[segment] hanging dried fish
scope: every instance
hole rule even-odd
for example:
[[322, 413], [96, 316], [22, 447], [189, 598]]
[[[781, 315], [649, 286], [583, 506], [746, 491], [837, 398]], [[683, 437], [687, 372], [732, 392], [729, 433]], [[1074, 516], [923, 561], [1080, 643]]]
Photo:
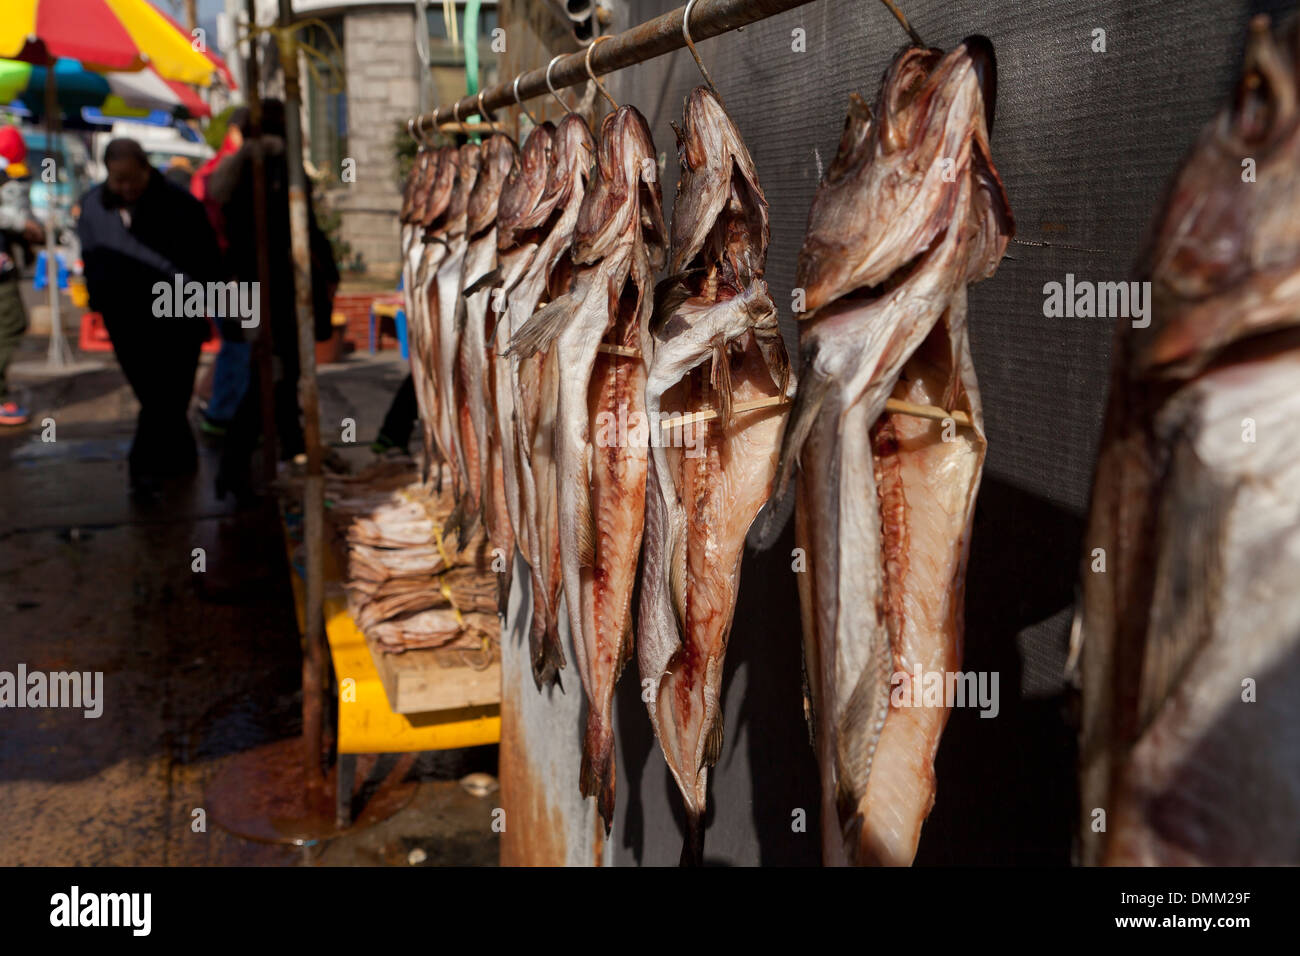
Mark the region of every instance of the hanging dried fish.
[[[560, 642], [557, 617], [562, 577], [553, 437], [559, 400], [559, 381], [566, 372], [559, 366], [547, 342], [530, 355], [513, 352], [517, 359], [515, 379], [516, 438], [520, 465], [521, 508], [524, 522], [529, 525], [533, 611], [530, 633], [530, 655], [534, 677], [539, 688], [556, 681], [565, 661]], [[572, 261], [569, 254], [586, 194], [594, 143], [585, 120], [573, 113], [560, 122], [555, 134], [554, 165], [534, 217], [541, 238], [531, 263], [516, 285], [507, 290], [511, 326], [520, 333], [544, 295], [553, 300], [567, 292], [572, 281]]]
[[[1300, 369], [1300, 89], [1300, 32], [1295, 21], [1273, 36], [1266, 15], [1253, 19], [1237, 93], [1202, 133], [1172, 184], [1137, 276], [1150, 284], [1150, 313], [1117, 323], [1110, 399], [1094, 483], [1073, 655], [1082, 662], [1080, 846], [1084, 863], [1128, 865], [1295, 865], [1300, 863], [1300, 604], [1300, 419], [1295, 408]], [[1255, 177], [1243, 182], [1242, 157], [1255, 159]]]
[[[631, 600], [644, 520], [646, 444], [620, 436], [617, 424], [643, 418], [645, 368], [642, 355], [653, 305], [652, 279], [664, 260], [664, 227], [653, 145], [645, 119], [635, 108], [625, 105], [602, 122], [596, 169], [578, 218], [573, 251], [576, 273], [572, 290], [543, 307], [514, 338], [521, 356], [549, 347], [561, 371], [554, 445], [563, 585], [580, 676], [589, 705], [579, 786], [585, 796], [595, 796], [607, 830], [613, 822], [615, 776], [613, 757], [612, 698], [614, 685], [632, 650]], [[601, 352], [602, 343], [620, 351]]]
[[[492, 292], [490, 278], [497, 265], [497, 237], [496, 220], [499, 198], [517, 154], [512, 140], [498, 133], [483, 142], [481, 168], [468, 202], [466, 233], [468, 241], [460, 283], [463, 290], [456, 315], [458, 358], [453, 378], [461, 467], [468, 483], [446, 530], [455, 530], [459, 539], [466, 542], [482, 519], [494, 548], [504, 555], [514, 555], [514, 537], [505, 506], [500, 454], [494, 454], [489, 443], [490, 420], [487, 365], [489, 361], [487, 326]], [[509, 573], [498, 574], [500, 605], [503, 614], [508, 600]]]
[[[970, 38], [949, 53], [912, 47], [899, 54], [885, 76], [874, 115], [855, 95], [837, 155], [816, 195], [796, 277], [809, 309], [800, 325], [801, 379], [782, 454], [781, 489], [799, 466], [795, 535], [809, 562], [799, 581], [803, 608], [805, 663], [822, 784], [823, 857], [826, 863], [909, 864], [934, 798], [934, 758], [949, 707], [891, 704], [897, 674], [952, 674], [960, 665], [965, 570], [972, 514], [985, 451], [980, 400], [966, 330], [966, 286], [994, 273], [1014, 227], [988, 145], [996, 83], [993, 50], [984, 38]], [[968, 412], [972, 428], [885, 412], [889, 397]]]
[[[724, 657], [738, 593], [741, 561], [747, 531], [768, 497], [777, 463], [786, 410], [779, 405], [733, 413], [738, 403], [783, 397], [794, 388], [775, 308], [763, 277], [769, 234], [768, 209], [749, 152], [718, 98], [701, 86], [686, 99], [684, 127], [677, 130], [681, 171], [673, 215], [671, 276], [660, 285], [653, 332], [653, 358], [646, 387], [647, 419], [654, 439], [646, 498], [644, 571], [639, 612], [640, 676], [654, 687], [648, 704], [652, 725], [685, 802], [688, 827], [682, 862], [701, 863], [708, 769], [720, 755], [724, 729], [720, 697]], [[717, 419], [659, 432], [661, 415], [687, 415], [716, 410]]]

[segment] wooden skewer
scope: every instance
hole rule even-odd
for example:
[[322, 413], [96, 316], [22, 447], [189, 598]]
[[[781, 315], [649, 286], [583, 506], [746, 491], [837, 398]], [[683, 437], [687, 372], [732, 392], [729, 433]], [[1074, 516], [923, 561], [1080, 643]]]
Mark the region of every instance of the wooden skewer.
[[[887, 399], [885, 407], [886, 413], [903, 414], [938, 421], [951, 420], [964, 427], [971, 427], [972, 423], [968, 414], [963, 411], [949, 411], [936, 406], [915, 404], [896, 399]], [[715, 419], [719, 416], [717, 410], [709, 409], [661, 421], [661, 430], [668, 430]], [[778, 406], [786, 403], [784, 396], [773, 396], [768, 398], [735, 404], [732, 408], [733, 415], [762, 408]]]
[[641, 357], [641, 350], [634, 348], [604, 343], [600, 343], [597, 350], [600, 352], [622, 356], [637, 358]]

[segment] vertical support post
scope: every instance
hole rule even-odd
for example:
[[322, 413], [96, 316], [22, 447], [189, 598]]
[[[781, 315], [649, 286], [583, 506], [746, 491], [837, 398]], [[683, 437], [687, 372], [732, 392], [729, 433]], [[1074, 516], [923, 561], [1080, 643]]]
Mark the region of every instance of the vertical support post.
[[[252, 357], [258, 375], [263, 446], [262, 453], [262, 479], [267, 485], [276, 478], [277, 438], [274, 411], [274, 389], [272, 360], [274, 349], [271, 314], [269, 249], [263, 240], [257, 243], [257, 266], [259, 290], [259, 314], [262, 318], [254, 344]], [[245, 72], [248, 91], [249, 119], [249, 137], [255, 142], [261, 138], [261, 118], [260, 71], [257, 53], [256, 26], [256, 0], [247, 0], [246, 9], [249, 25], [249, 54]], [[263, 156], [259, 149], [250, 150], [253, 181], [254, 224], [258, 237], [267, 236], [266, 185]]]
[[308, 786], [323, 786], [320, 765], [323, 722], [323, 519], [324, 500], [320, 432], [306, 179], [302, 159], [301, 95], [299, 81], [297, 40], [292, 30], [291, 0], [279, 0], [279, 45], [285, 85], [286, 155], [288, 170], [291, 245], [300, 364], [299, 395], [302, 408], [307, 461], [304, 489], [304, 541], [306, 552], [306, 627], [303, 666], [303, 734]]

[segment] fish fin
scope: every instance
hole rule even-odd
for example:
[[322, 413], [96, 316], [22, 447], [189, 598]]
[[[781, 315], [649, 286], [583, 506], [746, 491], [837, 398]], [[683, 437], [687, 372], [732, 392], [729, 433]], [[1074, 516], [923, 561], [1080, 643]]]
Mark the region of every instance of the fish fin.
[[813, 355], [807, 355], [803, 366], [807, 371], [800, 380], [785, 428], [780, 459], [771, 494], [754, 523], [755, 530], [748, 538], [758, 550], [766, 550], [774, 544], [783, 530], [789, 511], [785, 503], [790, 491], [790, 479], [799, 462], [803, 447], [808, 438], [834, 383], [834, 378], [817, 371]]
[[569, 293], [555, 299], [537, 311], [531, 317], [512, 337], [508, 352], [522, 358], [526, 358], [548, 348], [561, 332], [567, 319], [571, 316], [579, 301], [575, 294]]
[[861, 673], [838, 721], [835, 762], [840, 789], [837, 795], [841, 828], [849, 827], [853, 820], [847, 813], [857, 814], [859, 802], [865, 794], [876, 750], [890, 705], [890, 670], [893, 656], [885, 632], [877, 632], [871, 654], [871, 660]]
[[468, 298], [485, 288], [489, 288], [497, 283], [502, 278], [502, 271], [500, 265], [491, 270], [470, 283], [461, 293], [462, 297]]
[[589, 710], [582, 754], [579, 779], [580, 791], [584, 797], [596, 797], [598, 810], [608, 836], [612, 828], [615, 805], [615, 776], [616, 772], [612, 728], [594, 711]]
[[725, 343], [713, 347], [710, 383], [716, 397], [715, 402], [718, 414], [717, 422], [720, 430], [724, 431], [731, 426], [732, 418], [732, 385], [731, 381], [729, 347]]
[[685, 633], [686, 554], [684, 541], [680, 535], [673, 535], [669, 543], [669, 579], [670, 593], [677, 624], [679, 637]]
[[714, 721], [706, 738], [702, 759], [702, 765], [708, 767], [714, 766], [721, 755], [724, 741], [724, 720], [720, 707], [715, 715]]
[[577, 558], [580, 567], [596, 567], [596, 550], [594, 520], [591, 506], [589, 485], [584, 481], [577, 491], [577, 503], [578, 509], [576, 530], [578, 551]]

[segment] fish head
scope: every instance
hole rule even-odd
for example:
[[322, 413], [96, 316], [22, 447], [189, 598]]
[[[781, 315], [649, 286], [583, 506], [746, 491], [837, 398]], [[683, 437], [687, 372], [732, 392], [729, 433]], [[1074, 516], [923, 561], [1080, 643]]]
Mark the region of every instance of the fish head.
[[435, 225], [446, 213], [449, 207], [457, 176], [457, 152], [455, 147], [445, 146], [436, 150], [436, 154], [431, 160], [428, 174], [427, 195], [420, 221], [427, 228]]
[[720, 265], [723, 279], [737, 292], [763, 275], [770, 229], [768, 206], [758, 180], [755, 166], [739, 132], [722, 103], [707, 86], [696, 87], [686, 98], [683, 125], [676, 130], [681, 170], [673, 214], [671, 273], [682, 274], [711, 262]]
[[574, 258], [579, 263], [594, 262], [609, 254], [617, 242], [637, 231], [648, 247], [660, 249], [659, 262], [662, 263], [663, 236], [662, 193], [658, 182], [656, 154], [648, 125], [643, 115], [634, 106], [624, 106], [605, 117], [602, 123], [594, 175], [580, 211], [575, 233]]
[[482, 143], [480, 171], [470, 195], [467, 213], [467, 230], [475, 236], [495, 223], [497, 216], [500, 197], [510, 171], [515, 164], [517, 153], [514, 143], [507, 135], [495, 133]]
[[558, 206], [566, 205], [577, 184], [586, 182], [589, 176], [595, 151], [595, 141], [586, 120], [576, 113], [570, 113], [559, 123], [554, 136], [554, 160], [541, 203], [546, 215]]
[[[996, 60], [991, 43], [984, 37], [970, 37], [946, 54], [939, 50], [910, 47], [899, 53], [885, 74], [874, 113], [860, 97], [853, 97], [837, 155], [817, 193], [809, 218], [808, 236], [798, 258], [797, 285], [805, 290], [806, 318], [822, 306], [859, 288], [877, 286], [924, 255], [954, 222], [976, 231], [977, 255], [968, 257], [969, 279], [984, 277], [995, 268], [1015, 226], [990, 153], [989, 132], [996, 96]], [[966, 209], [958, 208], [962, 197], [971, 197]]]
[[482, 150], [479, 144], [467, 144], [458, 148], [452, 147], [452, 161], [455, 167], [455, 180], [446, 214], [450, 234], [459, 234], [465, 229], [470, 197], [482, 166]]
[[403, 197], [403, 201], [399, 217], [400, 222], [407, 223], [413, 220], [417, 198], [422, 198], [427, 181], [430, 160], [433, 155], [432, 151], [421, 145], [414, 160]]
[[526, 138], [518, 159], [513, 165], [502, 188], [497, 212], [498, 238], [499, 248], [504, 249], [517, 244], [520, 233], [541, 225], [532, 221], [532, 215], [545, 190], [553, 161], [555, 128], [549, 121], [534, 127]]
[[1172, 183], [1137, 272], [1141, 280], [1151, 281], [1150, 325], [1133, 330], [1130, 351], [1131, 375], [1178, 379], [1194, 375], [1232, 344], [1295, 326], [1300, 320], [1300, 34], [1296, 19], [1275, 35], [1266, 15], [1252, 19], [1242, 73], [1231, 98], [1202, 133]]

